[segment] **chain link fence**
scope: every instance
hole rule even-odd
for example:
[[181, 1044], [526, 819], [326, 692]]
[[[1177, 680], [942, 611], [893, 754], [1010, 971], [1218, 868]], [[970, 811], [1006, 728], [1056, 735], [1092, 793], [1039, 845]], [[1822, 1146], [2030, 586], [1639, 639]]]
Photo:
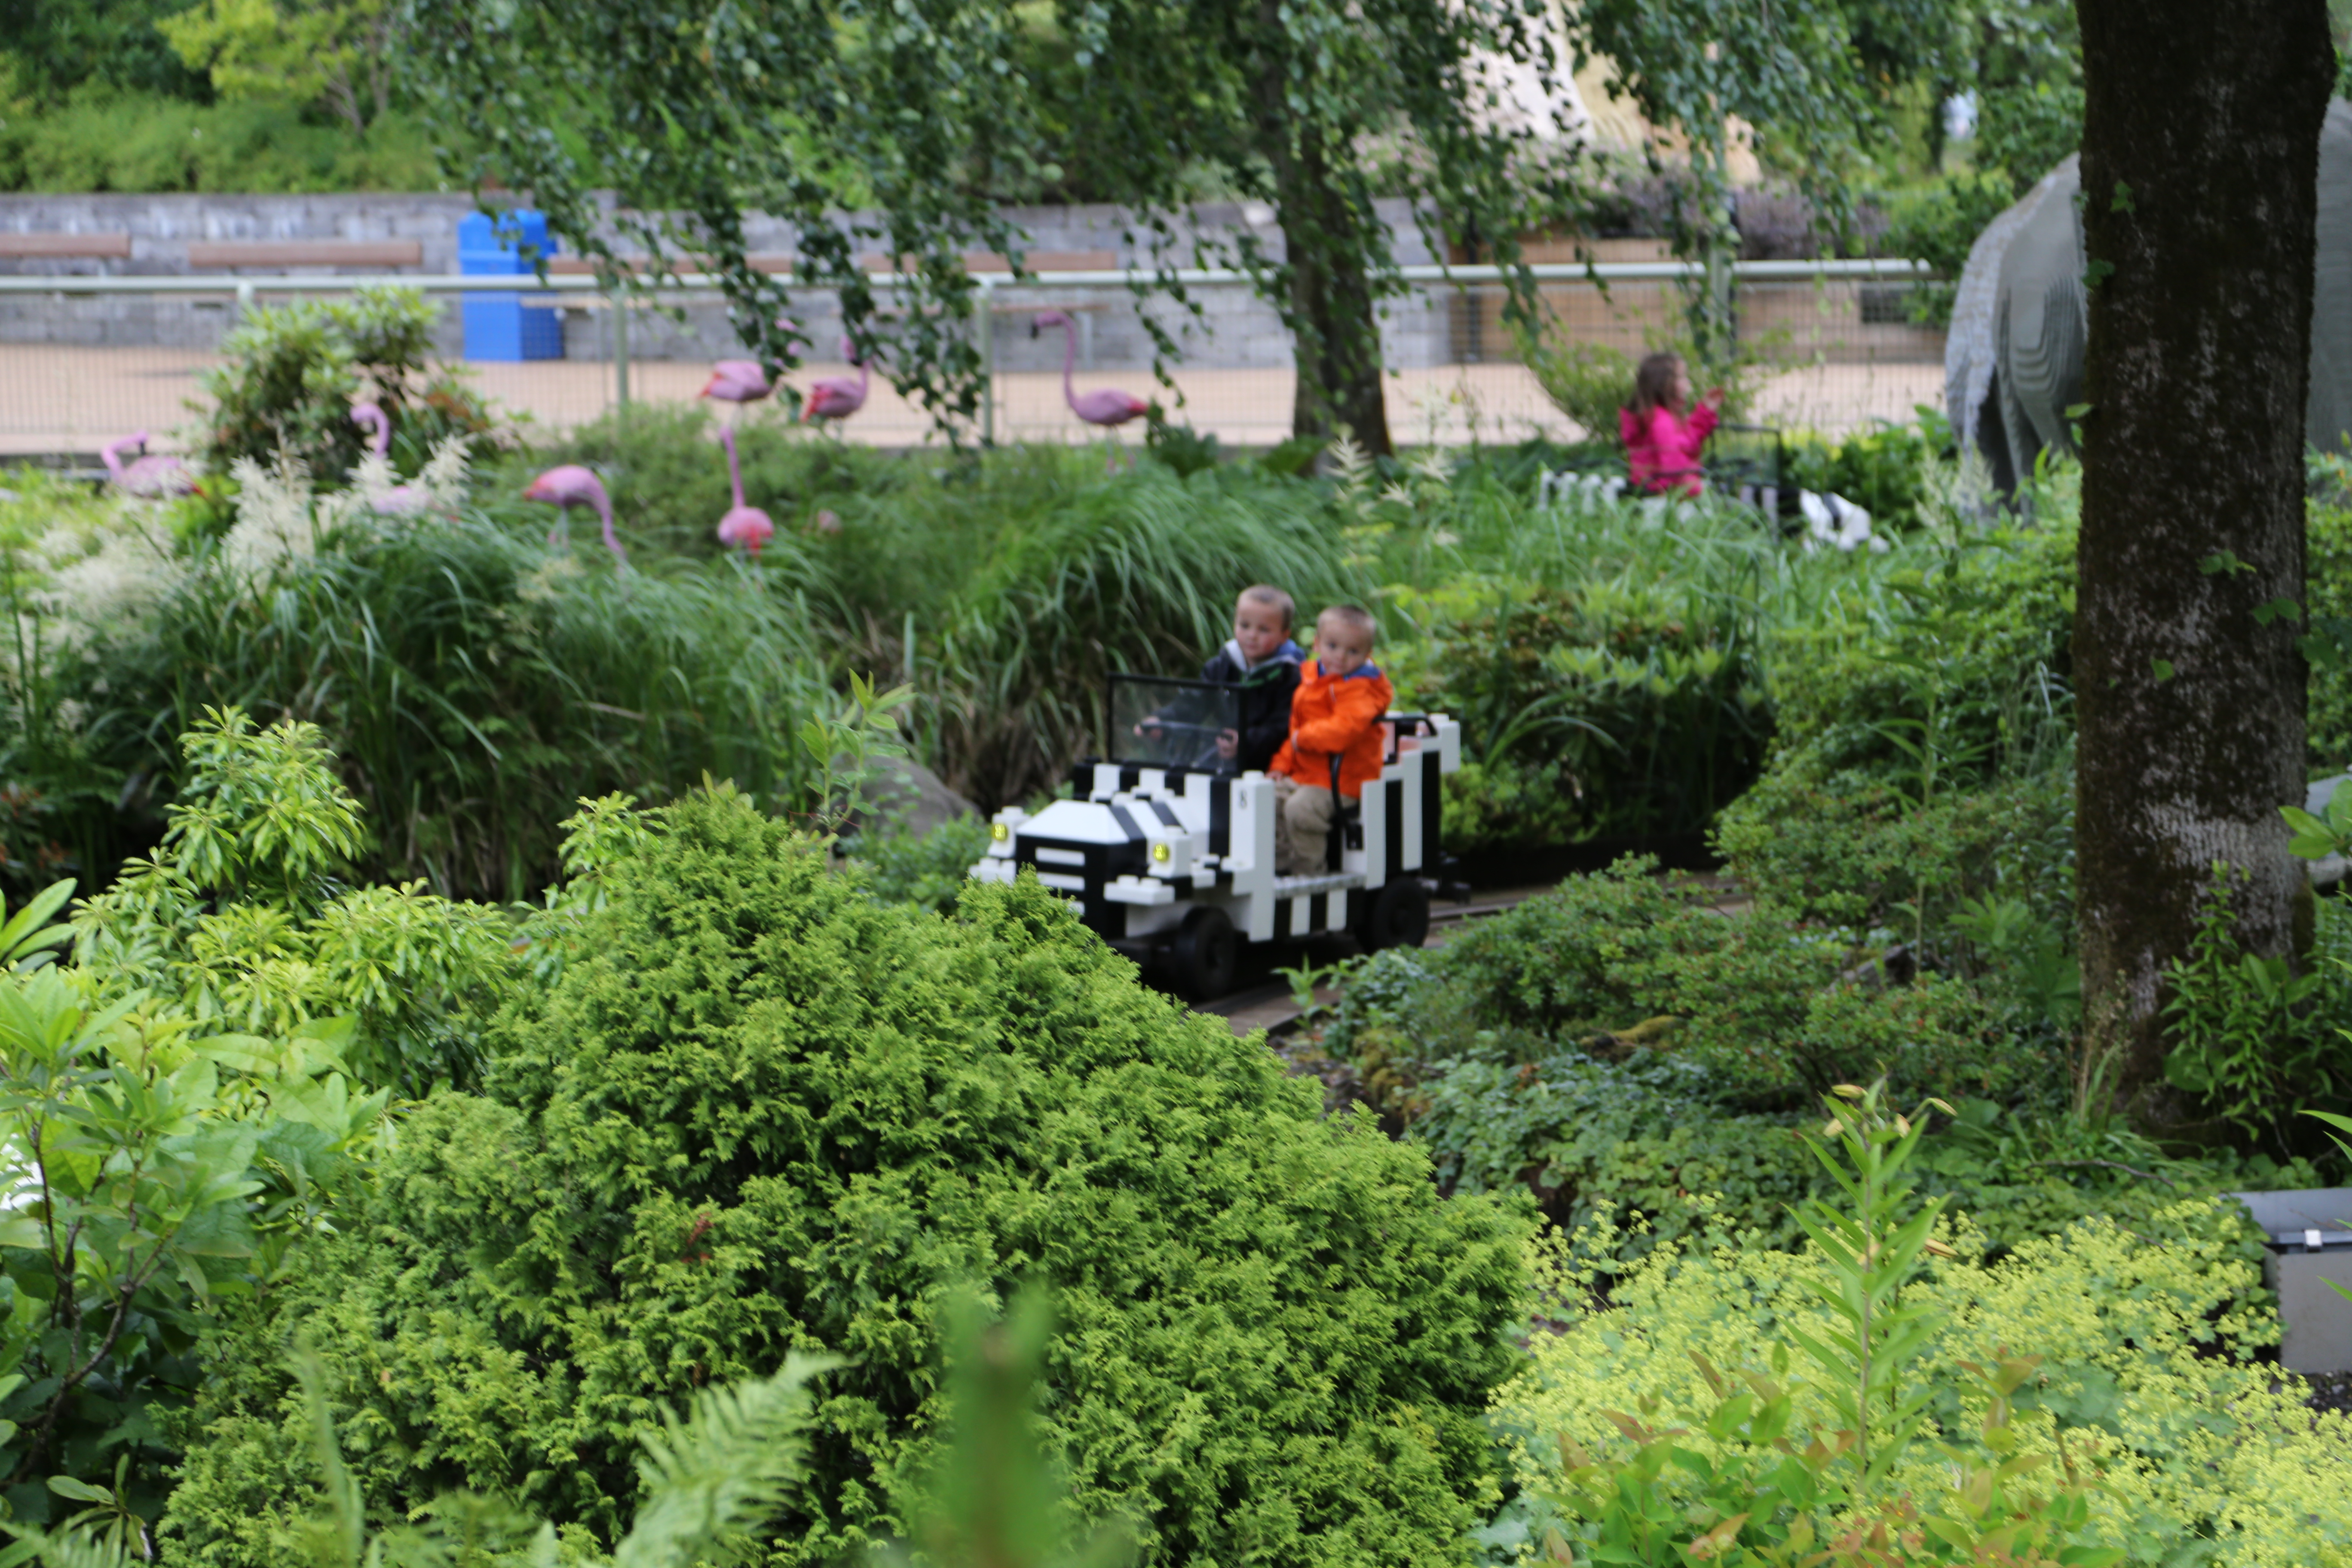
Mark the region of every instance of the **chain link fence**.
[[[627, 404], [691, 401], [716, 358], [741, 354], [722, 299], [701, 279], [617, 298], [576, 275], [517, 296], [512, 281], [478, 277], [0, 277], [0, 457], [90, 461], [103, 443], [141, 429], [171, 450], [203, 416], [202, 374], [222, 363], [221, 342], [247, 309], [375, 285], [422, 289], [440, 308], [439, 352], [467, 364], [478, 389], [527, 430], [561, 435]], [[1000, 441], [1085, 442], [1105, 438], [1067, 406], [1064, 378], [1076, 394], [1110, 386], [1160, 402], [1171, 418], [1239, 449], [1269, 447], [1289, 435], [1294, 395], [1291, 339], [1242, 277], [1224, 272], [1181, 273], [1189, 303], [1134, 290], [1135, 275], [1102, 270], [983, 278], [974, 322], [989, 379], [984, 411], [959, 434]], [[1838, 434], [1941, 402], [1943, 334], [1912, 321], [1912, 296], [1927, 275], [1910, 261], [1738, 263], [1733, 269], [1730, 310], [1748, 372], [1749, 422]], [[1504, 314], [1506, 292], [1490, 268], [1406, 268], [1406, 291], [1381, 307], [1391, 432], [1401, 445], [1459, 445], [1584, 435], [1526, 363]], [[1660, 262], [1538, 268], [1547, 345], [1591, 344], [1636, 358], [1679, 321], [1686, 265]], [[502, 362], [468, 359], [464, 300], [507, 297], [541, 316], [538, 336], [557, 357]], [[889, 387], [886, 355], [862, 409], [832, 427], [836, 438], [892, 448], [944, 441], [928, 415]], [[796, 300], [804, 328], [825, 355], [785, 378], [805, 389], [814, 378], [856, 374], [836, 353], [840, 321], [821, 294]], [[1155, 379], [1150, 319], [1181, 345], [1165, 384]], [[1037, 332], [1034, 318], [1046, 309], [1066, 312], [1073, 326]], [[1139, 440], [1135, 426], [1109, 438]]]

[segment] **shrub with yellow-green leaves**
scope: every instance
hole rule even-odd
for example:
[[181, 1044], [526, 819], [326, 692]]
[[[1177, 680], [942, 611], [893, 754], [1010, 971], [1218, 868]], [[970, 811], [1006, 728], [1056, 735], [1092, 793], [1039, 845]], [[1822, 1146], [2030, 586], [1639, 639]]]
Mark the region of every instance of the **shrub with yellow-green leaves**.
[[[1972, 1440], [1989, 1404], [1979, 1381], [1962, 1368], [2037, 1357], [2006, 1424], [2020, 1457], [2041, 1457], [2053, 1479], [2071, 1462], [2092, 1484], [2084, 1542], [2122, 1550], [2128, 1563], [2289, 1568], [2352, 1563], [2352, 1420], [2305, 1407], [2300, 1381], [2242, 1358], [2276, 1339], [2275, 1319], [2257, 1307], [2258, 1271], [2224, 1244], [2197, 1239], [2191, 1215], [2173, 1215], [2176, 1241], [2154, 1244], [2106, 1221], [2087, 1221], [1985, 1264], [1969, 1232], [1945, 1233], [1959, 1256], [1932, 1262], [1902, 1297], [1942, 1314], [1919, 1359], [1930, 1424], [1879, 1489], [1881, 1502], [1948, 1495], [1957, 1466], [1935, 1439]], [[1830, 1403], [1795, 1344], [1832, 1327], [1816, 1289], [1833, 1274], [1820, 1252], [1784, 1253], [1722, 1238], [1712, 1247], [1661, 1247], [1616, 1286], [1607, 1305], [1570, 1311], [1561, 1331], [1537, 1339], [1529, 1370], [1500, 1393], [1494, 1406], [1527, 1497], [1555, 1501], [1522, 1503], [1534, 1542], [1554, 1529], [1574, 1535], [1577, 1500], [1561, 1473], [1563, 1447], [1622, 1458], [1635, 1447], [1615, 1417], [1631, 1416], [1650, 1430], [1685, 1427], [1680, 1445], [1719, 1458], [1761, 1458], [1707, 1431], [1723, 1398], [1699, 1363], [1794, 1384], [1790, 1431], [1800, 1440], [1834, 1429]], [[1545, 1258], [1552, 1286], [1573, 1300], [1586, 1285], [1563, 1249]], [[1666, 1468], [1661, 1485], [1696, 1487], [1687, 1472]]]

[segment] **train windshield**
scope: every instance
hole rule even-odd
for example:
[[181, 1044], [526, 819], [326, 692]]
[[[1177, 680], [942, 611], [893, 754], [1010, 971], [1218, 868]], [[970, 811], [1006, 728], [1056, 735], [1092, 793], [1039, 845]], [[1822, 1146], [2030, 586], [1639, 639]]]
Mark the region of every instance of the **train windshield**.
[[1220, 739], [1237, 732], [1240, 709], [1239, 688], [1217, 683], [1115, 674], [1110, 677], [1110, 705], [1107, 755], [1118, 763], [1231, 773], [1238, 767], [1228, 748], [1221, 749]]

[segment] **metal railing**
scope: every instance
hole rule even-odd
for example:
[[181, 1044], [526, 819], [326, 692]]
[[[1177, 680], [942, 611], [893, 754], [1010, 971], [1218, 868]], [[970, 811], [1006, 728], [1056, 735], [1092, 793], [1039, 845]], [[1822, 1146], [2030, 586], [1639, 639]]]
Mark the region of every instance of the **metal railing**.
[[[697, 273], [613, 287], [594, 276], [511, 277], [383, 275], [0, 276], [0, 452], [93, 451], [102, 439], [133, 427], [163, 431], [236, 321], [261, 300], [396, 287], [450, 300], [486, 292], [565, 312], [564, 358], [474, 365], [485, 391], [549, 429], [562, 429], [636, 400], [690, 397], [703, 364], [734, 347], [715, 278]], [[1290, 397], [1288, 339], [1238, 269], [1181, 268], [1166, 275], [1142, 269], [975, 274], [975, 319], [988, 386], [971, 434], [984, 439], [1067, 439], [1093, 433], [1061, 409], [1061, 344], [1028, 342], [1020, 316], [1055, 305], [1071, 306], [1082, 374], [1093, 384], [1112, 374], [1142, 395], [1170, 395], [1147, 381], [1150, 343], [1135, 311], [1152, 310], [1188, 342], [1172, 377], [1187, 419], [1239, 445], [1267, 444], [1287, 430]], [[1873, 310], [1873, 293], [1898, 292], [1934, 275], [1925, 263], [1897, 259], [1738, 262], [1730, 268], [1744, 334], [1782, 336], [1774, 414], [1832, 428], [1904, 414], [1940, 372], [1941, 336]], [[1414, 266], [1399, 269], [1411, 292], [1383, 308], [1398, 438], [1453, 441], [1569, 426], [1523, 365], [1500, 319], [1505, 271], [1490, 266]], [[1666, 260], [1531, 266], [1557, 333], [1634, 351], [1666, 319], [1676, 285], [1705, 273], [1704, 264]], [[930, 423], [877, 382], [869, 411], [843, 428], [847, 438], [909, 445], [923, 440]], [[1151, 291], [1171, 277], [1203, 308], [1196, 317]], [[803, 322], [820, 346], [830, 341], [820, 289]], [[440, 332], [443, 353], [461, 358], [462, 337], [450, 319]], [[904, 287], [902, 277], [870, 274], [877, 293]], [[1105, 298], [1145, 290], [1123, 313]]]

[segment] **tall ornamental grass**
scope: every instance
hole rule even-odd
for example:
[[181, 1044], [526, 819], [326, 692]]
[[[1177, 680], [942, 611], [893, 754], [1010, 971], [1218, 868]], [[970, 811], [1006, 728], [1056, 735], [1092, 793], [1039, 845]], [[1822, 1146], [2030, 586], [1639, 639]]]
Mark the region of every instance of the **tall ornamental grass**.
[[552, 872], [555, 827], [578, 798], [625, 788], [649, 799], [670, 796], [710, 775], [730, 779], [771, 805], [803, 805], [816, 762], [797, 744], [796, 727], [828, 700], [827, 668], [803, 601], [737, 563], [659, 562], [619, 575], [587, 552], [551, 552], [538, 536], [464, 513], [383, 530], [357, 527], [329, 535], [317, 549], [246, 575], [217, 561], [162, 605], [114, 661], [110, 700], [127, 721], [121, 742], [158, 756], [209, 707], [240, 706], [265, 723], [289, 717], [320, 724], [378, 829], [380, 868], [463, 896], [529, 897]]
[[[834, 669], [914, 681], [921, 754], [955, 787], [989, 807], [1058, 784], [1075, 757], [1099, 747], [1105, 675], [1113, 670], [1189, 675], [1229, 636], [1232, 604], [1241, 587], [1265, 581], [1292, 592], [1305, 615], [1331, 601], [1370, 600], [1381, 580], [1353, 551], [1326, 490], [1243, 465], [1182, 477], [1153, 461], [1106, 474], [1098, 451], [1037, 446], [974, 453], [877, 454], [785, 426], [763, 408], [738, 422], [747, 498], [776, 519], [780, 533], [762, 552], [761, 581], [794, 600]], [[620, 529], [634, 549], [701, 557], [717, 548], [711, 531], [730, 500], [726, 468], [706, 409], [639, 411], [532, 454], [510, 476], [549, 461], [594, 459], [606, 469]], [[815, 526], [822, 511], [838, 531]]]

